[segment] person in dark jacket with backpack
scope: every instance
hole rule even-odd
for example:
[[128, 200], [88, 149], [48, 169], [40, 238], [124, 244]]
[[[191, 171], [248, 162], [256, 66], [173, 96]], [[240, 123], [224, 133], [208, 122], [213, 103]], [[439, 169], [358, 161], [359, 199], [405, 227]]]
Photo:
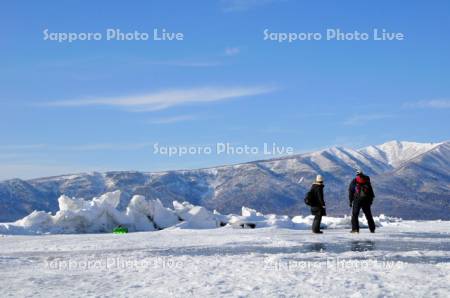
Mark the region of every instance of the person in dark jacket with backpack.
[[323, 191], [324, 185], [323, 177], [321, 175], [317, 175], [316, 179], [308, 193], [306, 201], [308, 205], [310, 205], [311, 209], [311, 213], [315, 216], [313, 222], [312, 229], [313, 233], [321, 234], [320, 227], [322, 216], [326, 216], [325, 204]]
[[375, 225], [372, 214], [371, 210], [371, 206], [375, 197], [375, 195], [370, 181], [370, 177], [363, 174], [362, 170], [358, 170], [356, 177], [352, 181], [349, 186], [349, 196], [350, 206], [352, 209], [352, 233], [359, 233], [359, 224], [358, 219], [361, 208], [367, 220], [370, 232], [375, 233]]

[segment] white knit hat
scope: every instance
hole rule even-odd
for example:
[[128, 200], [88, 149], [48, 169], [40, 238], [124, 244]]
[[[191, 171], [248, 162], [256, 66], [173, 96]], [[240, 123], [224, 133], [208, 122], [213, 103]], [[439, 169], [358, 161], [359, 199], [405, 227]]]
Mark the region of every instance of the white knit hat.
[[323, 179], [322, 175], [317, 175], [316, 177], [316, 181], [315, 182], [319, 183], [323, 183], [324, 180]]

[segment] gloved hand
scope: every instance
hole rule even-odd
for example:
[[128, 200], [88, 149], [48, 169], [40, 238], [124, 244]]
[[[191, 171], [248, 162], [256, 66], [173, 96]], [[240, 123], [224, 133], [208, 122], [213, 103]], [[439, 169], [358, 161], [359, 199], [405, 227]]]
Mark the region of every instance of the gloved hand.
[[351, 201], [349, 204], [350, 208], [352, 208], [353, 203]]

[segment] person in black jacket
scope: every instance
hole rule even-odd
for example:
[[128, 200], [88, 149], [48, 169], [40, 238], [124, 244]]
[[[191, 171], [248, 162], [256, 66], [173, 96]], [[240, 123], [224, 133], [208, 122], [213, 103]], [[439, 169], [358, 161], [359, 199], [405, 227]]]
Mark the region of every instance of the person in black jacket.
[[370, 231], [373, 233], [375, 232], [375, 225], [371, 211], [371, 206], [375, 197], [375, 195], [370, 181], [370, 177], [363, 174], [362, 170], [358, 170], [356, 177], [351, 182], [349, 186], [349, 196], [350, 206], [352, 209], [352, 233], [359, 233], [359, 224], [358, 219], [361, 208], [367, 220]]
[[315, 217], [313, 222], [312, 229], [313, 233], [321, 234], [320, 227], [322, 216], [326, 216], [325, 204], [323, 191], [324, 185], [323, 177], [321, 175], [317, 175], [316, 180], [311, 187], [309, 195], [310, 200], [311, 212]]

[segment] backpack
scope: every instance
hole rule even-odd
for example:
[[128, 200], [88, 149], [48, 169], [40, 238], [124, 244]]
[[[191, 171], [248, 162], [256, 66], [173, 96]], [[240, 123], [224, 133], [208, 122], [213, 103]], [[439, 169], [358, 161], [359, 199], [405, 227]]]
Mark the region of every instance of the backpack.
[[305, 204], [309, 206], [311, 206], [313, 201], [313, 197], [312, 190], [309, 190], [304, 199]]
[[362, 200], [365, 200], [370, 199], [371, 193], [370, 195], [369, 180], [367, 177], [357, 176], [356, 179], [356, 184], [355, 193], [358, 198]]

